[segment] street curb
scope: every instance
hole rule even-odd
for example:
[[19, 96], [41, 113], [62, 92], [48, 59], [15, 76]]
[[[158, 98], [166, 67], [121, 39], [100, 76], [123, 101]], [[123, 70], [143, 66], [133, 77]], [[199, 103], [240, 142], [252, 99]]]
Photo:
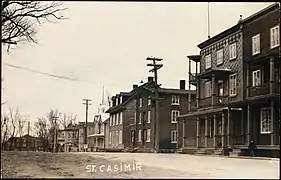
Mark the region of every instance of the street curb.
[[267, 160], [276, 161], [280, 161], [280, 160], [279, 158], [275, 158], [259, 157], [255, 157], [239, 156], [228, 156], [216, 155], [218, 156], [211, 155], [207, 155], [203, 154], [201, 155], [197, 154], [193, 154], [196, 156], [200, 156], [213, 157], [229, 158], [240, 159], [245, 159], [260, 160]]

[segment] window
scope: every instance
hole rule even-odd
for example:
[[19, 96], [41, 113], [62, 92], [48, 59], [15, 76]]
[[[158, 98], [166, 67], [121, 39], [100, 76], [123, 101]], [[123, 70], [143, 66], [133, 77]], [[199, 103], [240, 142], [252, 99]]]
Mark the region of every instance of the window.
[[210, 54], [206, 56], [205, 59], [205, 69], [207, 69], [211, 68], [211, 54]]
[[123, 119], [123, 114], [124, 113], [120, 112], [119, 123], [121, 126]]
[[119, 123], [119, 113], [117, 113], [116, 116], [116, 125], [120, 124]]
[[134, 114], [134, 124], [136, 124], [136, 111]]
[[171, 123], [177, 123], [177, 119], [176, 118], [180, 115], [180, 111], [176, 110], [172, 110], [171, 113]]
[[142, 124], [142, 113], [139, 113], [139, 120], [138, 124]]
[[260, 53], [260, 34], [258, 34], [252, 37], [252, 55], [255, 55]]
[[131, 130], [131, 141], [133, 144], [134, 141], [135, 133], [134, 129], [132, 132]]
[[139, 101], [139, 107], [142, 107], [142, 102], [143, 104], [142, 99], [143, 98], [140, 98]]
[[171, 130], [171, 143], [177, 143], [177, 131], [173, 130], [172, 132]]
[[150, 142], [151, 140], [151, 129], [147, 129], [146, 134], [146, 142]]
[[122, 144], [122, 131], [119, 131], [119, 144]]
[[229, 86], [229, 92], [230, 96], [236, 96], [236, 74], [232, 74], [234, 75], [230, 75]]
[[253, 87], [258, 86], [262, 85], [261, 84], [261, 73], [260, 72], [262, 71], [259, 70], [255, 70], [257, 71], [253, 71], [252, 74], [252, 85]]
[[111, 137], [112, 139], [112, 134], [113, 133], [109, 132], [109, 144], [111, 144], [111, 139], [112, 141]]
[[115, 143], [115, 131], [113, 131], [112, 140], [113, 146]]
[[223, 49], [221, 49], [217, 51], [217, 65], [219, 65], [223, 63]]
[[270, 29], [270, 47], [271, 49], [279, 46], [280, 45], [279, 38], [280, 40], [280, 36], [279, 25], [276, 26]]
[[147, 115], [148, 113], [147, 117], [148, 115], [147, 119], [147, 123], [150, 123], [151, 119], [151, 111], [148, 111]]
[[237, 57], [236, 50], [236, 43], [233, 43], [229, 45], [229, 60], [232, 60], [236, 58]]
[[138, 141], [141, 142], [142, 140], [142, 134], [141, 130], [138, 130]]
[[208, 82], [205, 82], [205, 98], [207, 98], [211, 96], [211, 88], [212, 90], [211, 86], [211, 82], [210, 81], [206, 81]]
[[173, 95], [172, 98], [172, 105], [179, 105], [180, 103], [180, 97], [178, 96]]
[[110, 119], [110, 126], [112, 126], [112, 120], [113, 118], [111, 114]]
[[119, 144], [119, 131], [116, 131], [116, 135], [115, 139], [116, 137], [115, 141], [116, 143], [114, 144]]
[[261, 125], [261, 134], [264, 134], [271, 133], [272, 129], [272, 124], [271, 109], [272, 108], [269, 107], [265, 108], [261, 108], [261, 119], [260, 123], [261, 121], [260, 127]]
[[148, 106], [151, 105], [151, 97], [148, 97]]
[[115, 126], [115, 117], [116, 119], [115, 114], [113, 114], [113, 121], [112, 119], [113, 123], [112, 121], [112, 126]]

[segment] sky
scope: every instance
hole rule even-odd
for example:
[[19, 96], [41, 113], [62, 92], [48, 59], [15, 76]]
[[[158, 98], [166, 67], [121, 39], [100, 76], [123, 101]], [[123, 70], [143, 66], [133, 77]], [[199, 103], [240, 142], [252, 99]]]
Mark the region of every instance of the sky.
[[[85, 121], [85, 108], [82, 99], [87, 98], [92, 99], [92, 104], [89, 108], [89, 116], [91, 120], [101, 101], [103, 85], [112, 96], [122, 91], [131, 91], [133, 84], [140, 84], [140, 80], [147, 81], [147, 77], [153, 75], [148, 72], [146, 57], [153, 56], [163, 58], [163, 67], [159, 73], [159, 80], [164, 88], [179, 88], [180, 79], [187, 80], [188, 62], [187, 55], [199, 54], [198, 44], [206, 40], [208, 36], [207, 19], [207, 3], [167, 2], [160, 3], [146, 2], [73, 2], [65, 2], [64, 7], [69, 8], [62, 14], [69, 19], [58, 23], [45, 23], [38, 27], [37, 37], [39, 44], [26, 44], [14, 49], [8, 55], [3, 47], [2, 52], [2, 95], [1, 99], [7, 103], [1, 107], [3, 112], [7, 112], [8, 108], [18, 108], [21, 113], [29, 118], [31, 122], [35, 122], [38, 116], [46, 116], [48, 109], [57, 109], [61, 112], [78, 114], [78, 121]], [[273, 3], [222, 3], [210, 3], [210, 33], [211, 37], [234, 25], [238, 22], [240, 14], [245, 18]], [[47, 74], [71, 78], [69, 79], [59, 78], [46, 75]], [[12, 67], [7, 65], [24, 67], [29, 69], [25, 70]], [[37, 70], [46, 74], [37, 74]], [[195, 65], [191, 68], [195, 70]], [[71, 80], [78, 79], [78, 81]]]

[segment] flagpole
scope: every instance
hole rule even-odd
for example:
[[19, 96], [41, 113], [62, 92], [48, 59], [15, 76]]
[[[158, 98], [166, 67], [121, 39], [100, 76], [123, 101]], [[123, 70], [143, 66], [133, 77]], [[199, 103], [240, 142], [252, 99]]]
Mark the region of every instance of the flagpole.
[[210, 38], [210, 14], [209, 5], [209, 1], [208, 3], [208, 38]]

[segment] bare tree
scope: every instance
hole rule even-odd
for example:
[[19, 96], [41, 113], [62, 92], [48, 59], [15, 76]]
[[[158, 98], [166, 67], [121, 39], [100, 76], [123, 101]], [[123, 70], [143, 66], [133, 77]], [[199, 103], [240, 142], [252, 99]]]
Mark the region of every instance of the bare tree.
[[37, 32], [36, 27], [41, 24], [45, 21], [51, 22], [55, 22], [66, 19], [66, 18], [61, 15], [62, 12], [66, 10], [66, 8], [62, 8], [63, 2], [30, 1], [19, 1], [1, 0], [1, 20], [2, 32], [1, 43], [8, 45], [7, 51], [9, 51], [11, 45], [16, 45], [21, 42], [37, 43], [35, 36]]
[[43, 146], [43, 150], [46, 151], [49, 144], [48, 143], [48, 134], [50, 129], [50, 125], [47, 119], [43, 117], [39, 117], [41, 118], [37, 118], [37, 122], [35, 122], [35, 130], [37, 134], [37, 135], [40, 139]]
[[60, 124], [64, 130], [68, 125], [72, 124], [75, 124], [76, 123], [77, 115], [64, 113], [62, 114], [61, 115], [60, 120]]
[[1, 118], [1, 146], [2, 150], [4, 147], [4, 143], [8, 140], [9, 136], [9, 127], [10, 119], [8, 114], [4, 113], [2, 113]]

